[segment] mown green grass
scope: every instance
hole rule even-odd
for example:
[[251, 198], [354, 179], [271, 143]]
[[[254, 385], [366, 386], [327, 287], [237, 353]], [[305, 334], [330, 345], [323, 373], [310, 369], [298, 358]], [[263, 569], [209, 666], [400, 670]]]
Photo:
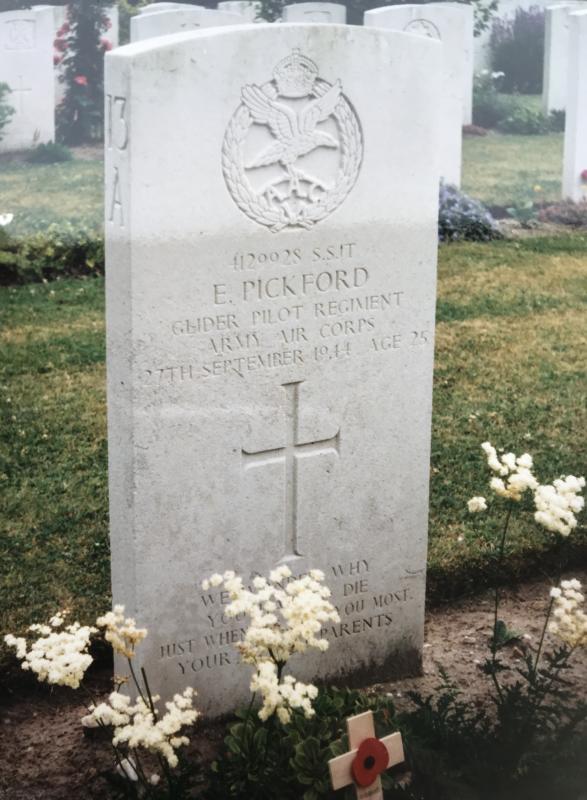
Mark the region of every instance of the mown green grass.
[[[47, 165], [0, 163], [0, 213], [10, 212], [15, 214], [15, 219], [9, 230], [12, 235], [17, 236], [44, 229], [50, 224], [67, 222], [73, 225], [98, 229], [102, 228], [103, 212], [103, 164], [100, 160], [89, 161], [76, 160], [66, 163]], [[492, 133], [485, 137], [465, 137], [463, 147], [463, 190], [489, 205], [508, 207], [522, 204], [530, 199], [554, 201], [560, 198], [562, 162], [562, 133], [543, 136], [517, 136]], [[541, 191], [535, 193], [534, 186], [541, 186]]]
[[530, 200], [550, 202], [560, 200], [563, 150], [563, 133], [531, 136], [511, 135], [491, 132], [485, 137], [465, 137], [463, 143], [463, 174], [462, 187], [464, 191], [488, 205], [505, 207], [518, 206]]
[[[443, 246], [440, 255], [432, 458], [428, 596], [434, 601], [486, 585], [491, 579], [501, 518], [493, 510], [488, 516], [468, 515], [464, 505], [472, 494], [487, 494], [488, 475], [479, 446], [486, 439], [509, 449], [534, 453], [538, 477], [546, 483], [563, 473], [585, 474], [587, 328], [584, 323], [587, 294], [587, 236]], [[104, 310], [103, 279], [97, 278], [0, 289], [1, 328], [0, 337], [0, 630], [16, 631], [67, 604], [75, 615], [87, 620], [109, 604], [109, 563], [107, 527]], [[526, 521], [516, 523], [507, 556], [506, 577], [535, 576], [551, 568], [558, 555], [553, 536], [540, 531], [531, 521], [530, 509], [525, 510]], [[569, 541], [575, 559], [587, 557], [587, 533], [583, 527]]]
[[10, 233], [17, 237], [33, 232], [45, 230], [49, 224], [67, 222], [77, 227], [101, 228], [103, 223], [103, 163], [99, 161], [74, 160], [70, 162], [45, 165], [37, 165], [25, 163], [0, 163], [0, 213], [12, 212], [16, 217], [10, 227]]

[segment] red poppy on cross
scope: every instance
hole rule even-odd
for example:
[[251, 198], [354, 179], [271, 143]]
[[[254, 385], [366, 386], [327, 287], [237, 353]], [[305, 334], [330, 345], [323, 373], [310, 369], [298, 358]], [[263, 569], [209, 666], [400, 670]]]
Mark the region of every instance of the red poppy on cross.
[[376, 738], [372, 711], [368, 711], [347, 719], [347, 730], [351, 751], [329, 761], [329, 767], [332, 784], [334, 791], [354, 783], [358, 800], [383, 800], [383, 794], [380, 773], [403, 761], [404, 755], [401, 734], [397, 732], [380, 740]]

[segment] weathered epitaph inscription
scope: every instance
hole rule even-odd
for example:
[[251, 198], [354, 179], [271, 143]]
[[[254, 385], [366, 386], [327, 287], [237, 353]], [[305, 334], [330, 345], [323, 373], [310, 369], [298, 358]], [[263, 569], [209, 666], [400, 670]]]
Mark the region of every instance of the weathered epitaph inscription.
[[[309, 228], [326, 217], [344, 201], [357, 179], [362, 158], [362, 135], [355, 112], [343, 94], [340, 80], [332, 84], [318, 78], [317, 64], [296, 50], [275, 67], [273, 80], [263, 85], [247, 85], [242, 90], [242, 101], [228, 127], [223, 148], [223, 169], [229, 191], [240, 209], [252, 219], [276, 232], [288, 227]], [[265, 127], [272, 137], [248, 157], [247, 142], [252, 125]], [[331, 164], [320, 162], [318, 169], [304, 165], [304, 158], [322, 149], [335, 151], [336, 157]], [[268, 178], [263, 168], [279, 166], [278, 174]], [[255, 173], [262, 173], [254, 184]], [[327, 127], [331, 119], [335, 126]]]
[[150, 632], [139, 656], [154, 689], [164, 697], [190, 683], [199, 691], [199, 706], [212, 716], [230, 711], [247, 699], [250, 669], [238, 663], [236, 645], [244, 637], [247, 619], [226, 617], [227, 593], [200, 590], [203, 578], [233, 568], [247, 582], [285, 561], [297, 577], [315, 568], [324, 570], [342, 621], [324, 630], [331, 649], [291, 663], [300, 680], [319, 679], [358, 684], [418, 669], [423, 633], [428, 476], [434, 325], [438, 175], [434, 173], [435, 127], [429, 123], [438, 101], [439, 44], [424, 38], [344, 26], [260, 25], [153, 40], [119, 49], [106, 58], [106, 183], [109, 470], [113, 594]]

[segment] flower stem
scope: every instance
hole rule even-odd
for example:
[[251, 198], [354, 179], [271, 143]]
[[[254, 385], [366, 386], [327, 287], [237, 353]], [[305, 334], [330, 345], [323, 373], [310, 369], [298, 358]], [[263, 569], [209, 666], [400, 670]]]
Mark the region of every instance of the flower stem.
[[505, 545], [513, 504], [509, 502], [507, 512], [503, 528], [499, 547], [497, 565], [495, 579], [494, 611], [493, 633], [491, 644], [491, 670], [492, 678], [500, 699], [502, 698], [502, 691], [498, 680], [497, 679], [495, 670], [496, 664], [496, 657], [498, 646], [497, 639], [498, 617], [500, 593], [499, 590], [499, 578], [502, 568], [505, 549]]

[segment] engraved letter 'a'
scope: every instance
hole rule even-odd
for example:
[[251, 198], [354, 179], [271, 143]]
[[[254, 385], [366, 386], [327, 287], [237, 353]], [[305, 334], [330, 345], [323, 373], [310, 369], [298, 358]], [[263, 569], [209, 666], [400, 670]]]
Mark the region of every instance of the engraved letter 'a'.
[[283, 384], [286, 402], [286, 441], [284, 446], [276, 448], [252, 452], [242, 449], [245, 469], [257, 468], [276, 463], [283, 463], [285, 468], [284, 535], [285, 554], [282, 560], [286, 561], [305, 555], [298, 531], [298, 472], [299, 460], [322, 455], [339, 455], [340, 429], [333, 437], [304, 443], [299, 443], [298, 427], [299, 405], [299, 387], [301, 382]]
[[248, 84], [241, 89], [241, 103], [228, 124], [222, 149], [222, 167], [228, 190], [238, 207], [251, 219], [275, 232], [287, 227], [310, 228], [328, 216], [344, 201], [357, 180], [363, 156], [363, 145], [361, 128], [355, 111], [343, 93], [340, 79], [331, 84], [319, 78], [317, 65], [297, 49], [275, 66], [273, 79], [262, 85]]

